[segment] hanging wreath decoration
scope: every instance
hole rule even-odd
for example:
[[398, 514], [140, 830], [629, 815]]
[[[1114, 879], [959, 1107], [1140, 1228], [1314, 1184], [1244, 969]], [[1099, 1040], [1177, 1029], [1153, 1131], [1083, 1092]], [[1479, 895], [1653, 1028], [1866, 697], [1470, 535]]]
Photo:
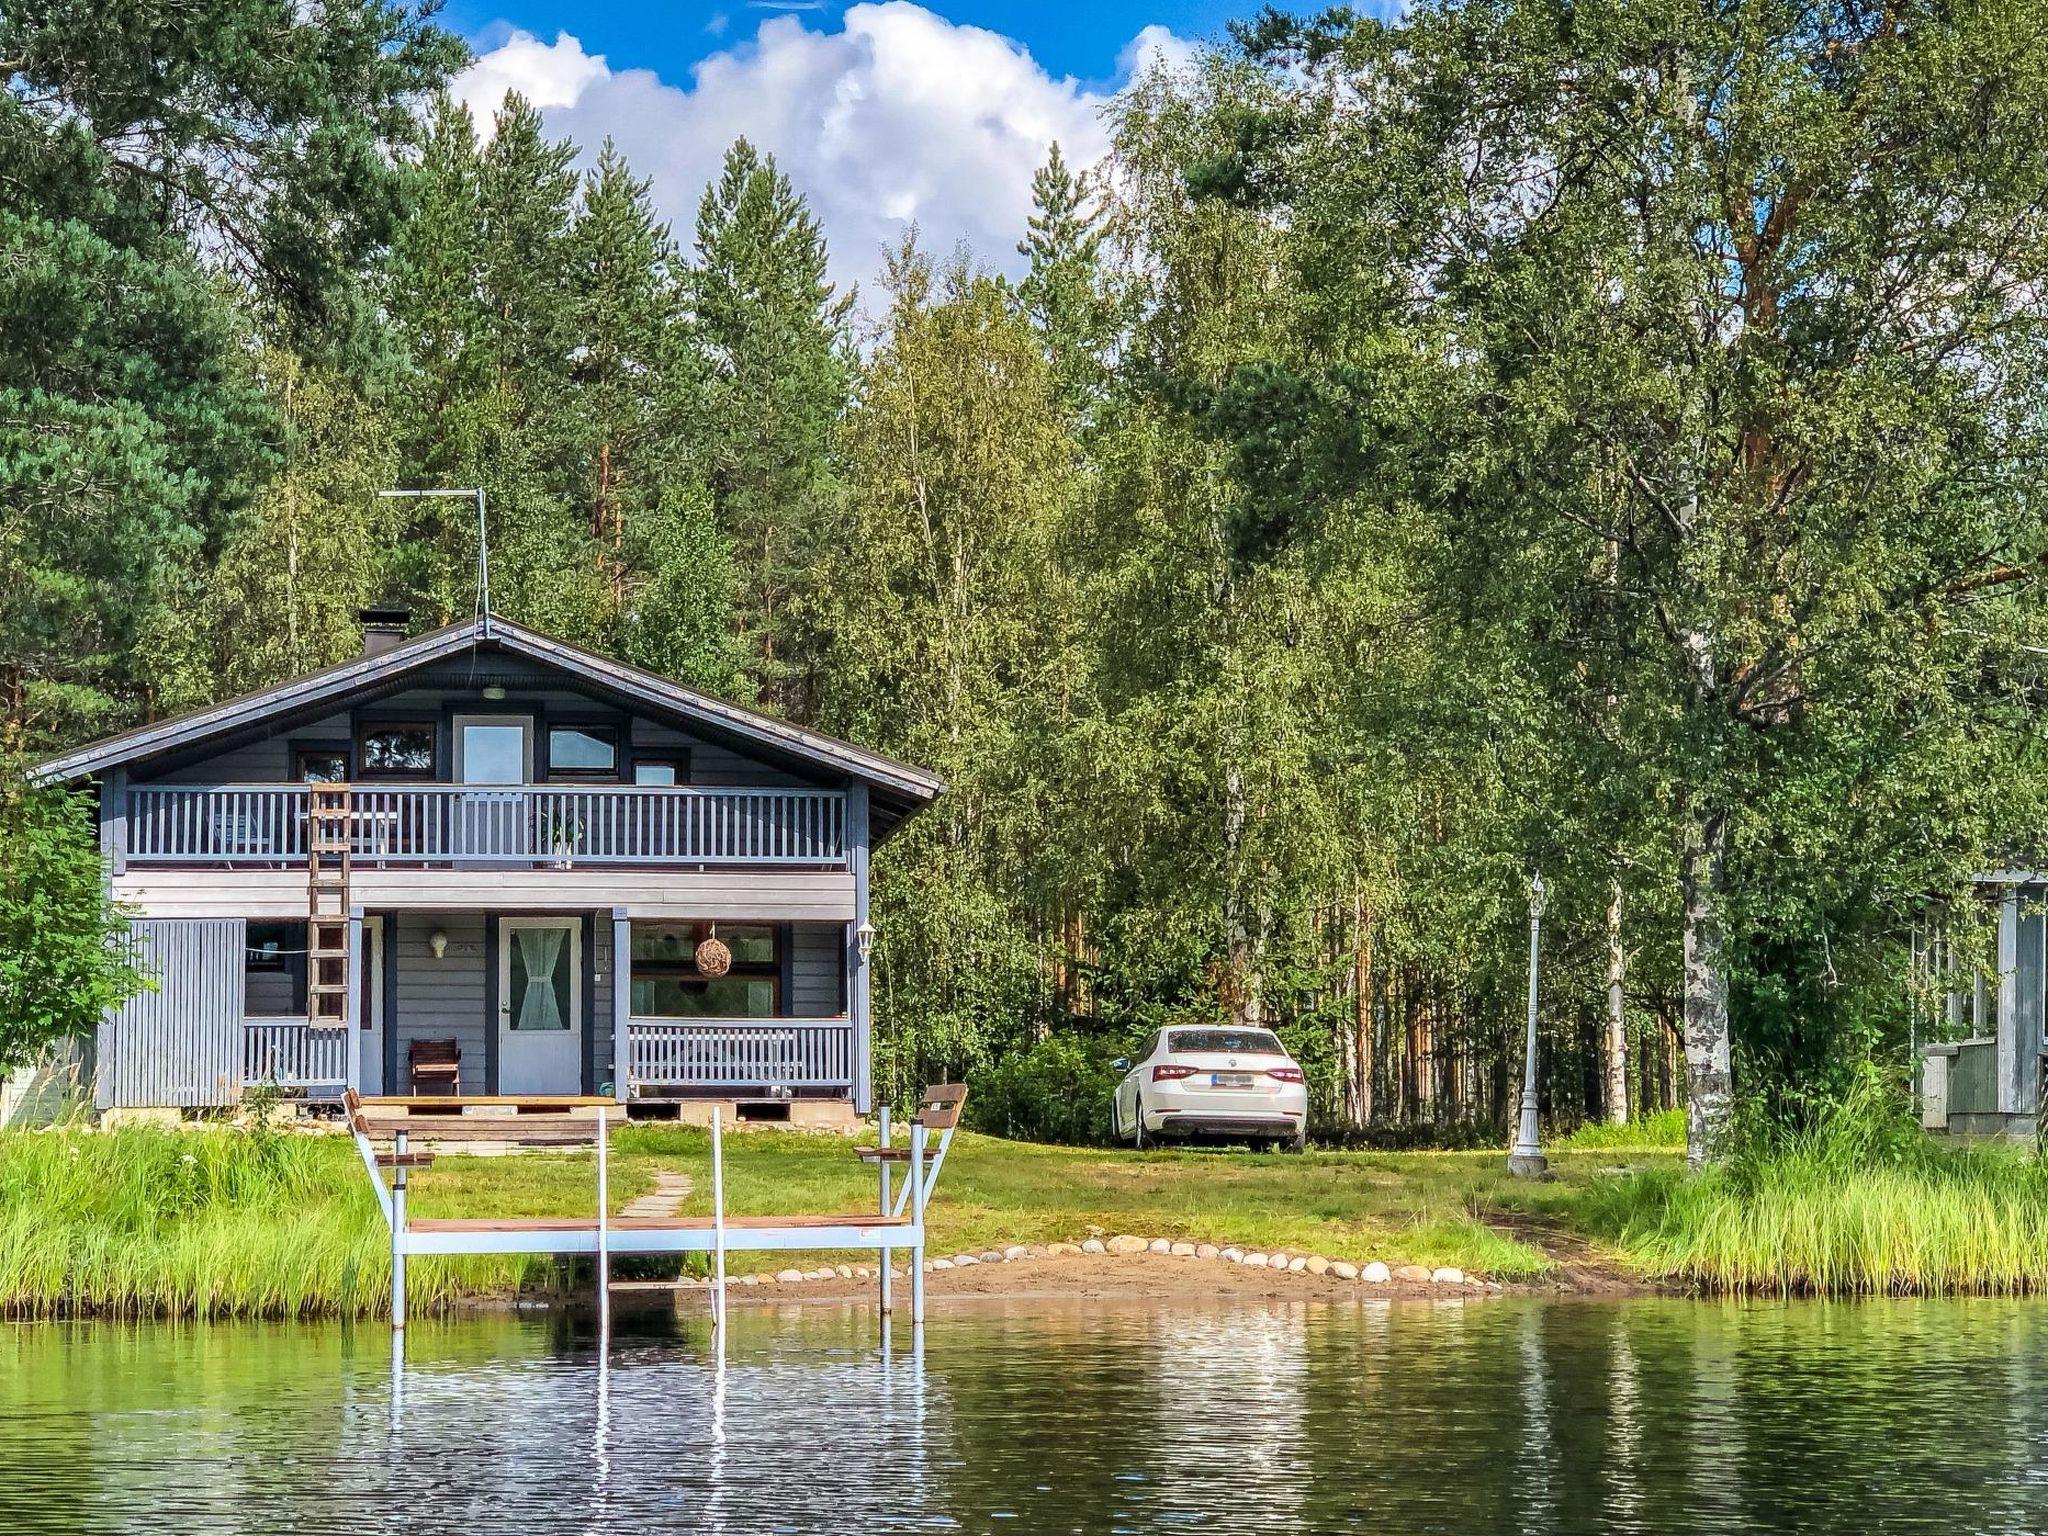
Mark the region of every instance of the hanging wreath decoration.
[[694, 952], [694, 960], [699, 973], [708, 978], [722, 977], [730, 971], [732, 960], [731, 951], [727, 945], [717, 938], [714, 925], [710, 935], [697, 945]]

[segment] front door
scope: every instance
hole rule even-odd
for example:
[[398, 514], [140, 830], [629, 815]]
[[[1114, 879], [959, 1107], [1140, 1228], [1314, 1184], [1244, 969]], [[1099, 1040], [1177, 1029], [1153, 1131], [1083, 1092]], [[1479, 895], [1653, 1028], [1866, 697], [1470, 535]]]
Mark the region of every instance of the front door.
[[502, 922], [499, 962], [499, 1091], [508, 1094], [564, 1094], [579, 1092], [582, 1030], [580, 928], [576, 920], [555, 918], [504, 918]]

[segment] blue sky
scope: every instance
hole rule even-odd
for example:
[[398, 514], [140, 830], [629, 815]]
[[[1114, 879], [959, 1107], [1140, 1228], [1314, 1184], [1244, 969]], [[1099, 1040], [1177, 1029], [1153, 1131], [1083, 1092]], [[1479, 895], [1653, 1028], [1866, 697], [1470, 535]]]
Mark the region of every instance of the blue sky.
[[[696, 61], [751, 34], [762, 19], [779, 12], [800, 15], [813, 29], [835, 25], [847, 6], [832, 0], [738, 0], [734, 3], [637, 4], [622, 0], [530, 0], [498, 5], [486, 0], [456, 0], [443, 14], [444, 23], [463, 33], [479, 49], [497, 44], [514, 26], [544, 38], [564, 30], [580, 38], [587, 51], [606, 54], [615, 68], [647, 68], [678, 84]], [[1156, 5], [1145, 0], [1104, 0], [1095, 4], [1032, 4], [1019, 0], [977, 0], [928, 7], [950, 21], [998, 32], [1020, 43], [1047, 72], [1099, 85], [1115, 81], [1119, 53], [1145, 26], [1158, 24], [1191, 41], [1220, 36], [1229, 20], [1249, 13], [1256, 5], [1229, 5], [1210, 0], [1174, 0]]]
[[686, 237], [702, 189], [737, 135], [773, 155], [815, 209], [828, 238], [835, 281], [871, 290], [882, 252], [914, 225], [925, 245], [941, 255], [963, 248], [982, 266], [1017, 272], [1032, 173], [1055, 140], [1076, 166], [1089, 167], [1106, 153], [1116, 94], [1139, 68], [1187, 68], [1202, 41], [1219, 37], [1228, 16], [1252, 8], [1196, 0], [1164, 12], [1127, 0], [1061, 10], [1009, 0], [831, 0], [803, 10], [782, 0], [641, 7], [610, 0], [453, 0], [442, 19], [469, 38], [479, 57], [456, 83], [456, 93], [485, 121], [509, 88], [522, 92], [541, 109], [551, 132], [572, 139], [591, 157], [609, 136], [651, 185], [656, 205]]

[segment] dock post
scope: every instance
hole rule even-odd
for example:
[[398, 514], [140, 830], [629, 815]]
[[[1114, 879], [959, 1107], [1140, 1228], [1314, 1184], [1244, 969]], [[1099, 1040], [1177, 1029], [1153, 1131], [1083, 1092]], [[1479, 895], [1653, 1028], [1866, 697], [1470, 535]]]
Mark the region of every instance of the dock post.
[[913, 1120], [910, 1132], [911, 1163], [910, 1168], [912, 1183], [910, 1191], [915, 1242], [912, 1251], [912, 1321], [915, 1326], [924, 1322], [925, 1278], [925, 1195], [923, 1169], [924, 1128], [921, 1122]]
[[608, 1167], [607, 1163], [608, 1129], [605, 1107], [601, 1105], [595, 1108], [596, 1121], [597, 1243], [596, 1265], [601, 1347], [608, 1343], [609, 1328]]
[[406, 1269], [405, 1236], [408, 1177], [407, 1157], [409, 1138], [406, 1130], [400, 1129], [395, 1133], [391, 1215], [392, 1255], [391, 1288], [391, 1312], [394, 1331], [402, 1332], [406, 1326]]
[[[880, 1213], [886, 1219], [891, 1213], [892, 1178], [886, 1155], [892, 1144], [891, 1107], [885, 1103], [879, 1108], [879, 1145], [884, 1155], [879, 1161]], [[891, 1248], [884, 1246], [879, 1251], [879, 1284], [880, 1310], [886, 1316], [892, 1309], [891, 1265], [893, 1253]]]
[[726, 1321], [726, 1270], [722, 1156], [722, 1133], [720, 1111], [714, 1106], [711, 1115], [711, 1137], [714, 1219], [713, 1321], [722, 1336]]

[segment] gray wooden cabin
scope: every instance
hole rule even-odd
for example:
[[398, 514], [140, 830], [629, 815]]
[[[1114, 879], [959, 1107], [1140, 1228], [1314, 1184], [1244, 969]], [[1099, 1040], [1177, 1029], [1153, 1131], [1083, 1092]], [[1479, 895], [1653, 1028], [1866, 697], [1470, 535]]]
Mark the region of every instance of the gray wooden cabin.
[[[105, 1021], [96, 1047], [98, 1107], [227, 1107], [260, 1082], [312, 1097], [413, 1092], [415, 1064], [453, 1057], [452, 1084], [465, 1094], [602, 1094], [645, 1108], [703, 1099], [751, 1102], [764, 1117], [828, 1118], [871, 1107], [869, 866], [872, 849], [943, 788], [932, 774], [670, 682], [491, 615], [405, 639], [400, 615], [368, 613], [360, 659], [74, 750], [40, 765], [39, 777], [95, 790], [110, 881], [157, 986]], [[715, 936], [732, 956], [724, 975], [704, 974], [697, 950]]]
[[2048, 873], [2010, 867], [1980, 874], [1975, 881], [1979, 897], [1995, 906], [1996, 922], [1990, 970], [1972, 970], [1957, 959], [1942, 924], [1929, 924], [1917, 943], [1914, 958], [1922, 1009], [1915, 1026], [1919, 1038], [1921, 1119], [1924, 1128], [1964, 1136], [2033, 1140], [2041, 1094], [2044, 1017], [2048, 1017]]

